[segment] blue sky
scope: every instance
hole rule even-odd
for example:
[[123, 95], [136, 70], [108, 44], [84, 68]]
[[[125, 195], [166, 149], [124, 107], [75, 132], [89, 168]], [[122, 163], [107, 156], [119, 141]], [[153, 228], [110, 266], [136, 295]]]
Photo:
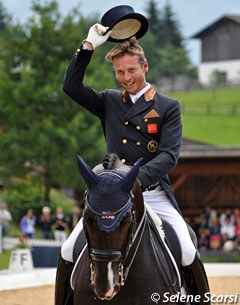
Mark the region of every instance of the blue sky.
[[[240, 0], [163, 0], [160, 2], [157, 0], [156, 1], [160, 10], [169, 1], [175, 13], [181, 27], [181, 32], [186, 40], [186, 46], [190, 56], [191, 61], [197, 65], [200, 61], [200, 41], [190, 39], [190, 36], [194, 34], [203, 28], [216, 20], [226, 14], [240, 14]], [[109, 0], [58, 0], [61, 11], [63, 15], [68, 13], [73, 8], [78, 6], [83, 15], [86, 16], [97, 13], [101, 16], [109, 9], [117, 5], [127, 4], [133, 7], [136, 12], [143, 14], [145, 13], [146, 4], [148, 0], [144, 1], [138, 0], [121, 1]], [[14, 20], [17, 20], [24, 23], [31, 14], [31, 0], [0, 0], [9, 13], [13, 16]]]

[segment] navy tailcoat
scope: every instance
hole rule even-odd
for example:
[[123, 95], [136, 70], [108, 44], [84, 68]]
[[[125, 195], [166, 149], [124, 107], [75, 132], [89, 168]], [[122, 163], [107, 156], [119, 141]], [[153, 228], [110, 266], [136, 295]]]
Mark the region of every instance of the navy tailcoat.
[[122, 161], [124, 163], [132, 165], [138, 158], [143, 157], [143, 164], [140, 169], [139, 176], [143, 189], [150, 188], [159, 182], [167, 194], [170, 200], [177, 210], [180, 211], [174, 196], [172, 187], [167, 174], [176, 166], [179, 156], [182, 134], [182, 130], [180, 106], [178, 101], [158, 93], [152, 87], [133, 104], [128, 94], [119, 90], [107, 89], [101, 92], [99, 92], [87, 86], [83, 82], [84, 74], [94, 52], [88, 50], [78, 49], [71, 62], [66, 73], [63, 84], [63, 89], [65, 93], [75, 101], [100, 119], [106, 142], [108, 153], [116, 153]]

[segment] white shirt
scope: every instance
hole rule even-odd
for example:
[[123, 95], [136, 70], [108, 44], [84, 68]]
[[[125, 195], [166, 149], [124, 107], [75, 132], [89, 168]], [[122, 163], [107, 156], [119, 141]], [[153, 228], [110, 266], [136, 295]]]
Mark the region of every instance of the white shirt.
[[151, 84], [147, 83], [147, 86], [140, 90], [138, 93], [134, 94], [129, 94], [130, 97], [133, 103], [135, 103], [147, 90], [148, 92], [148, 90], [151, 86]]
[[6, 224], [13, 219], [12, 218], [12, 217], [9, 211], [5, 209], [1, 210], [0, 211], [0, 224]]

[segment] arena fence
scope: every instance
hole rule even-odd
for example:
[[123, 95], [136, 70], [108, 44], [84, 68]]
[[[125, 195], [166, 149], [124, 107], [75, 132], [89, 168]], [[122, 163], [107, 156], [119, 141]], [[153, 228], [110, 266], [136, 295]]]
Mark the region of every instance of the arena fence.
[[19, 245], [21, 245], [24, 247], [25, 244], [26, 246], [27, 247], [60, 247], [62, 244], [63, 243], [55, 240], [36, 239], [27, 239], [23, 240], [22, 238], [4, 237], [2, 240], [2, 248], [5, 250], [10, 250], [15, 248]]

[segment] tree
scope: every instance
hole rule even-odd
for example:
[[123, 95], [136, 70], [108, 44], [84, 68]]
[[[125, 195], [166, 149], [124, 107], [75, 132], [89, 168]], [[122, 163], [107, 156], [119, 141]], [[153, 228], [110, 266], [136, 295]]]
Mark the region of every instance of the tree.
[[165, 7], [163, 8], [161, 25], [161, 29], [160, 34], [161, 32], [160, 39], [160, 46], [169, 45], [169, 44], [175, 47], [179, 48], [183, 48], [184, 46], [183, 42], [183, 38], [180, 31], [180, 26], [175, 14], [170, 4], [171, 3], [167, 3]]
[[158, 38], [161, 31], [161, 12], [158, 8], [157, 4], [158, 3], [153, 0], [150, 0], [148, 4], [147, 3], [146, 12], [148, 17], [149, 27], [149, 32], [153, 33], [157, 38]]
[[174, 90], [174, 88], [177, 76], [182, 75], [187, 75], [188, 71], [189, 62], [184, 49], [179, 47], [180, 48], [175, 48], [170, 44], [165, 47], [166, 48], [159, 49], [159, 51], [161, 59], [161, 74], [163, 78], [167, 78], [168, 82], [172, 83], [171, 84], [171, 89], [169, 90]]
[[[150, 64], [151, 72], [149, 80], [156, 83], [163, 77], [171, 78], [173, 82], [177, 75], [195, 75], [191, 66], [188, 55], [184, 45], [184, 40], [180, 31], [179, 23], [173, 10], [169, 2], [159, 11], [157, 4], [154, 0], [150, 0], [146, 9], [149, 22], [149, 32], [143, 39], [143, 45], [145, 45], [146, 54]], [[151, 38], [144, 38], [149, 35]]]
[[0, 3], [0, 34], [5, 30], [7, 22], [7, 20], [6, 20], [8, 17], [5, 9], [1, 2]]
[[150, 83], [154, 83], [153, 84], [157, 82], [161, 75], [160, 73], [161, 69], [161, 63], [159, 49], [157, 46], [157, 37], [151, 32], [149, 32], [145, 37], [144, 36], [140, 42], [140, 43], [144, 50], [146, 58], [147, 58], [149, 66], [149, 71], [147, 75], [147, 79]]
[[[57, 1], [51, 1], [42, 5], [40, 0], [35, 0], [32, 7], [33, 15], [24, 25], [12, 25], [1, 38], [1, 46], [0, 77], [5, 81], [0, 83], [0, 117], [1, 121], [0, 164], [1, 176], [5, 178], [15, 176], [27, 178], [44, 185], [45, 194], [44, 198], [45, 204], [50, 204], [50, 189], [55, 185], [75, 187], [83, 191], [85, 185], [80, 180], [74, 156], [78, 153], [82, 155], [90, 165], [94, 165], [102, 159], [104, 151], [104, 143], [100, 126], [92, 116], [85, 111], [80, 111], [79, 107], [69, 100], [62, 92], [61, 85], [66, 68], [73, 54], [74, 49], [78, 48], [81, 43], [80, 39], [85, 36], [88, 23], [78, 10], [74, 10], [64, 19], [59, 12]], [[92, 64], [100, 65], [96, 75], [91, 67], [88, 69], [94, 73], [86, 75], [90, 82], [95, 82], [96, 89], [100, 89], [97, 83], [101, 78], [101, 85], [105, 78], [109, 82], [111, 71], [105, 72], [105, 66], [100, 64], [102, 60], [97, 53]]]

